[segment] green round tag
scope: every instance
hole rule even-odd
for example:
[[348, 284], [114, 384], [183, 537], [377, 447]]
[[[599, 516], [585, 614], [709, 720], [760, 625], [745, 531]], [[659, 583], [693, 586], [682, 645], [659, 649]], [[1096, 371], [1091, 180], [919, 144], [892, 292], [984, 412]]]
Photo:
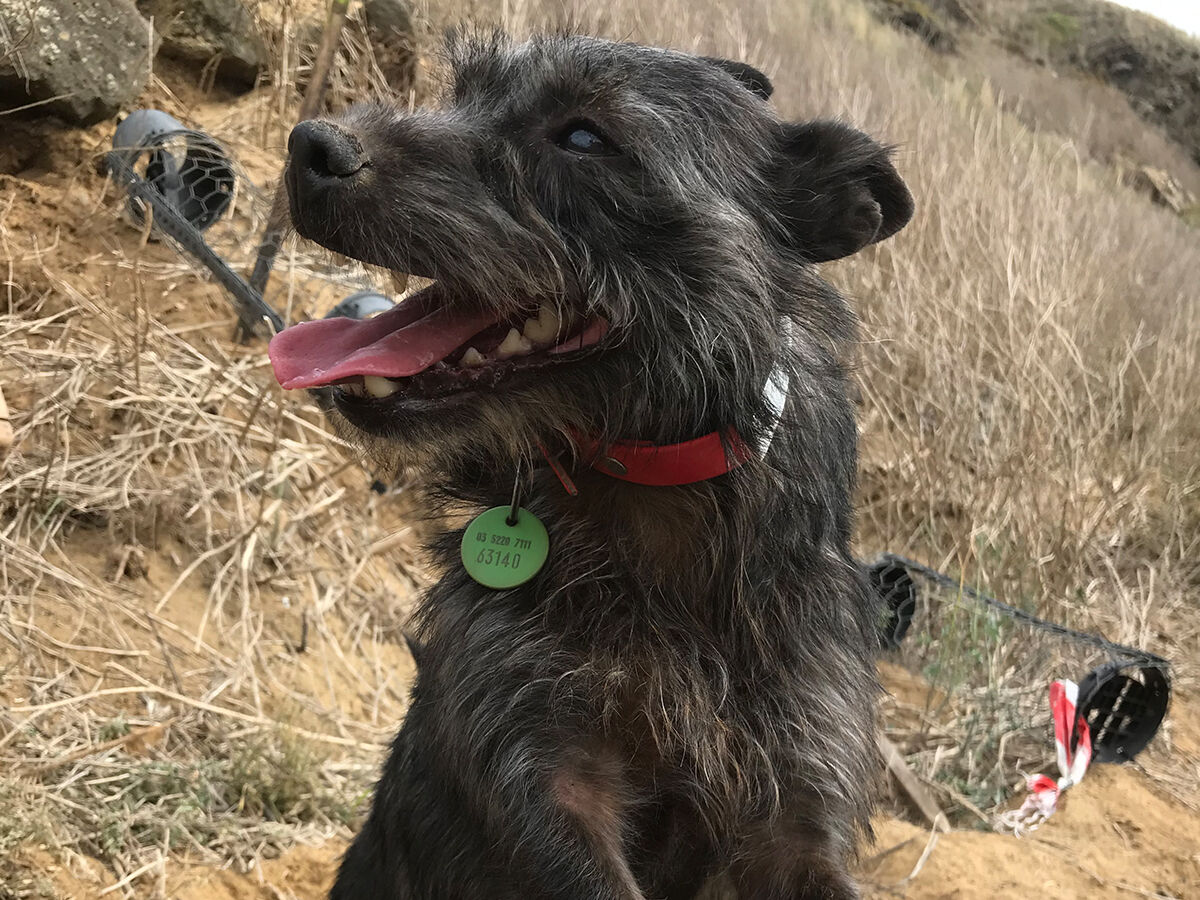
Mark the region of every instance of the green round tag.
[[518, 509], [515, 524], [509, 525], [507, 521], [512, 507], [506, 505], [489, 509], [477, 516], [466, 528], [461, 542], [461, 558], [467, 573], [478, 583], [493, 589], [505, 589], [518, 586], [528, 581], [538, 573], [548, 557], [549, 539], [546, 529], [537, 517], [522, 507]]

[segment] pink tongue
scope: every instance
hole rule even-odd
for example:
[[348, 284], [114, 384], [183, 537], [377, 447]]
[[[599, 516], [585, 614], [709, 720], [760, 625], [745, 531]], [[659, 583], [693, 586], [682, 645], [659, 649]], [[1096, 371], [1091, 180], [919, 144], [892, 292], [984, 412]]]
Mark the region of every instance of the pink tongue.
[[454, 313], [440, 307], [427, 314], [418, 297], [372, 319], [358, 320], [339, 318], [310, 321], [292, 326], [277, 334], [269, 343], [269, 355], [278, 381], [284, 389], [299, 389], [326, 385], [352, 376], [371, 375], [398, 378], [414, 375], [440, 361], [475, 335], [499, 321], [494, 315]]

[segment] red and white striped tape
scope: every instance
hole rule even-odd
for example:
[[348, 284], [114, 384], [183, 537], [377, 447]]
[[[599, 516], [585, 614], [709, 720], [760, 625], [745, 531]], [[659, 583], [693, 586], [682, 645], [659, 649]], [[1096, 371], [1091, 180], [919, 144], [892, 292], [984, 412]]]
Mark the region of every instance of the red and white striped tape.
[[1049, 698], [1054, 722], [1057, 763], [1061, 776], [1057, 781], [1044, 774], [1027, 777], [1028, 795], [1020, 808], [1008, 811], [999, 817], [998, 827], [1019, 837], [1035, 830], [1055, 811], [1059, 797], [1066, 789], [1080, 781], [1086, 772], [1092, 756], [1091, 738], [1087, 722], [1077, 711], [1078, 686], [1070, 680], [1056, 680], [1050, 685]]

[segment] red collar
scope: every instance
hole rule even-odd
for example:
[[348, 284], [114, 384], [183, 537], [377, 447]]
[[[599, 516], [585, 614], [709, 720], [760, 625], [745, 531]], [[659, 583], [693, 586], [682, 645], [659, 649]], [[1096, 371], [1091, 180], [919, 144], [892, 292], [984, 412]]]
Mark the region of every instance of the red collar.
[[[754, 454], [735, 428], [730, 426], [688, 441], [666, 445], [656, 445], [643, 441], [633, 441], [605, 443], [584, 435], [575, 435], [584, 457], [592, 468], [617, 479], [646, 486], [676, 486], [696, 483], [723, 475], [747, 462]], [[774, 422], [757, 447], [760, 456], [765, 456], [780, 422], [786, 403], [790, 379], [785, 368], [777, 367], [764, 384], [764, 397], [773, 413]], [[543, 453], [569, 494], [576, 494], [574, 486], [560, 465], [542, 448]]]
[[695, 483], [726, 474], [749, 460], [753, 453], [734, 428], [730, 427], [721, 432], [715, 431], [689, 441], [666, 445], [657, 445], [642, 441], [618, 442], [604, 444], [588, 439], [580, 440], [585, 457], [596, 470], [623, 481], [650, 486], [675, 486]]

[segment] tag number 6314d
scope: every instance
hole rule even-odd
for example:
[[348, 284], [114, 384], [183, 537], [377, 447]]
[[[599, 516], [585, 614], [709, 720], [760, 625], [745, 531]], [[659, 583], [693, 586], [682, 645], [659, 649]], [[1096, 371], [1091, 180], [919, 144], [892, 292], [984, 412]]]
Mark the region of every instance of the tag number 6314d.
[[491, 566], [514, 569], [519, 569], [521, 564], [521, 554], [484, 548], [480, 550], [476, 558], [476, 563]]

